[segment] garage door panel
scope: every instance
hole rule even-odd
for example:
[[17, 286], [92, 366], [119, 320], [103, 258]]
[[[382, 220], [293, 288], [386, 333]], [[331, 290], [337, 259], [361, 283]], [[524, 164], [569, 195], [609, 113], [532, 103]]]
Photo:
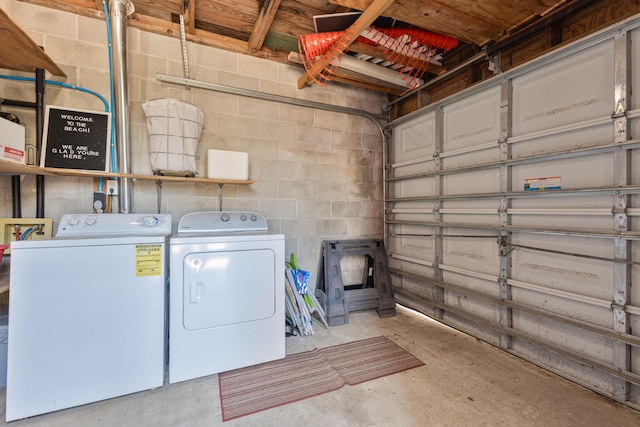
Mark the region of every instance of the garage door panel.
[[474, 316], [484, 319], [493, 323], [499, 323], [499, 314], [498, 307], [495, 303], [482, 299], [474, 298], [458, 292], [447, 290], [445, 293], [444, 299], [446, 304], [454, 308], [471, 314]]
[[[592, 214], [612, 216], [604, 211], [611, 211], [614, 201], [612, 195], [595, 195], [574, 196], [560, 195], [556, 197], [535, 197], [533, 193], [531, 198], [520, 198], [512, 200], [512, 207], [516, 216], [519, 210], [533, 210], [537, 209], [542, 210], [560, 210], [564, 209], [577, 210], [591, 210]], [[587, 215], [587, 212], [582, 213]]]
[[443, 194], [448, 195], [454, 195], [467, 194], [500, 192], [500, 182], [499, 180], [500, 174], [499, 170], [480, 170], [463, 174], [457, 174], [447, 175], [443, 177]]
[[512, 262], [512, 278], [521, 281], [572, 294], [600, 299], [604, 302], [611, 301], [613, 293], [612, 288], [613, 271], [612, 263], [590, 259], [579, 258], [570, 256], [516, 248], [513, 253]]
[[550, 134], [534, 138], [522, 140], [518, 140], [511, 144], [512, 158], [516, 159], [564, 152], [566, 151], [583, 149], [600, 146], [608, 145], [613, 142], [612, 136], [614, 133], [612, 119], [607, 123], [591, 126], [581, 129], [559, 132], [554, 132]]
[[[408, 277], [403, 277], [400, 283], [401, 283], [400, 287], [404, 290], [411, 293], [430, 300], [436, 300], [437, 291], [435, 286], [418, 281]], [[413, 274], [421, 274], [415, 272]]]
[[523, 191], [525, 188], [525, 181], [534, 178], [542, 178], [559, 177], [562, 189], [579, 189], [591, 187], [599, 188], [613, 186], [613, 160], [611, 154], [600, 154], [576, 158], [555, 160], [539, 163], [519, 165], [513, 167], [512, 174], [512, 187], [514, 191]]
[[434, 247], [433, 239], [423, 237], [427, 234], [432, 233], [431, 227], [422, 227], [405, 225], [399, 226], [394, 224], [394, 236], [391, 242], [395, 254], [422, 261], [432, 265], [433, 259], [432, 255]]
[[483, 340], [494, 345], [498, 346], [500, 342], [500, 333], [492, 329], [483, 326], [479, 326], [479, 324], [464, 318], [451, 312], [445, 311], [443, 317], [443, 321], [455, 328], [460, 329], [476, 337], [482, 337]]
[[499, 256], [495, 239], [485, 238], [451, 237], [446, 237], [443, 246], [443, 264], [489, 275], [497, 276], [499, 269]]
[[405, 177], [413, 175], [426, 173], [435, 171], [435, 161], [423, 160], [418, 162], [401, 166], [394, 166], [394, 177]]
[[564, 58], [525, 75], [513, 79], [513, 123], [512, 134], [516, 136], [577, 122], [610, 116], [614, 110], [613, 96], [614, 92], [613, 67], [613, 40], [608, 40], [581, 52]]
[[475, 199], [446, 200], [441, 203], [441, 210], [446, 213], [448, 209], [465, 210], [469, 210], [469, 213], [473, 215], [477, 215], [476, 210], [493, 210], [492, 214], [498, 214], [499, 205], [500, 205], [498, 198], [479, 198]]
[[425, 157], [432, 156], [435, 151], [435, 114], [428, 114], [408, 123], [398, 126], [393, 129], [393, 137], [392, 152], [393, 164]]
[[[570, 300], [541, 292], [517, 287], [512, 287], [512, 298], [514, 302], [524, 304], [578, 320], [590, 323], [599, 326], [611, 329], [613, 326], [611, 311], [605, 307], [587, 306], [584, 302]], [[557, 329], [566, 329], [565, 327], [558, 325]]]
[[594, 232], [599, 230], [604, 233], [609, 233], [613, 226], [613, 219], [609, 217], [597, 216], [576, 216], [564, 215], [560, 216], [544, 215], [517, 215], [512, 218], [511, 222], [513, 226], [524, 228], [533, 228], [543, 230], [558, 230], [575, 231], [579, 232], [583, 231]]
[[554, 346], [563, 348], [582, 355], [596, 354], [599, 356], [595, 360], [603, 363], [610, 364], [613, 356], [613, 341], [609, 338], [577, 328], [561, 324], [553, 320], [537, 316], [524, 312], [519, 311], [513, 314], [513, 324], [515, 328], [538, 340], [541, 340]]
[[394, 211], [398, 211], [401, 215], [403, 211], [422, 211], [426, 210], [431, 212], [434, 207], [434, 200], [409, 200], [407, 201], [402, 201], [395, 203], [394, 207]]
[[431, 177], [427, 177], [423, 178], [419, 178], [398, 182], [393, 182], [390, 187], [394, 198], [401, 198], [425, 196], [432, 196], [435, 192], [435, 180]]
[[500, 161], [500, 150], [497, 143], [492, 143], [490, 148], [484, 148], [481, 150], [449, 156], [444, 156], [442, 163], [445, 169], [453, 169], [468, 166], [473, 166]]
[[555, 372], [561, 372], [563, 376], [571, 378], [576, 382], [602, 391], [610, 394], [613, 389], [613, 381], [611, 376], [601, 371], [589, 367], [565, 357], [556, 354], [550, 351], [520, 339], [514, 339], [513, 342], [512, 350], [518, 354], [526, 354], [529, 359], [537, 361], [543, 365], [548, 367]]
[[449, 105], [444, 110], [444, 142], [445, 152], [471, 147], [476, 145], [499, 140], [500, 136], [500, 98], [501, 94], [500, 87], [494, 87]]

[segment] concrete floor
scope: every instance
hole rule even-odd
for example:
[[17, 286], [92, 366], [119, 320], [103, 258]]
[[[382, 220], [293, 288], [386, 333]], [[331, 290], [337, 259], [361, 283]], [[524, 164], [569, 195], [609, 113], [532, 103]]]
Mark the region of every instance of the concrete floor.
[[[399, 307], [396, 317], [380, 319], [374, 309], [349, 314], [349, 324], [328, 329], [318, 326], [315, 336], [287, 338], [287, 354], [381, 335], [385, 335], [423, 361], [424, 366], [354, 386], [346, 386], [337, 391], [222, 423], [216, 375], [44, 415], [8, 423], [11, 427], [26, 426], [219, 426], [316, 426], [320, 427], [353, 426], [595, 426], [611, 425], [640, 427], [640, 413], [565, 380], [464, 334]], [[0, 397], [0, 416], [4, 419], [4, 389]]]

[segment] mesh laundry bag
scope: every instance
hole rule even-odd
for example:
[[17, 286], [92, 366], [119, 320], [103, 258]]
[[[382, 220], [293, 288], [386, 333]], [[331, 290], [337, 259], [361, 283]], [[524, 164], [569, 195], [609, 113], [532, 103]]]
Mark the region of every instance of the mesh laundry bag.
[[147, 118], [147, 126], [149, 138], [151, 167], [154, 173], [163, 172], [192, 175], [196, 174], [195, 154], [203, 126], [205, 115], [203, 111], [194, 105], [177, 99], [167, 98], [147, 101], [142, 106]]

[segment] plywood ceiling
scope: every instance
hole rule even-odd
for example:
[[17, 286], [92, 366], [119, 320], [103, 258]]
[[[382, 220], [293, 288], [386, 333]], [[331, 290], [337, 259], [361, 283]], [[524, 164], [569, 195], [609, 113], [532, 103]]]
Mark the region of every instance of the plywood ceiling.
[[[136, 12], [128, 18], [131, 26], [176, 37], [180, 36], [180, 16], [184, 21], [187, 40], [237, 52], [282, 62], [297, 63], [298, 36], [315, 33], [314, 16], [361, 11], [365, 26], [379, 16], [390, 18], [394, 27], [424, 29], [460, 40], [457, 50], [474, 47], [476, 52], [511, 38], [520, 31], [562, 10], [578, 11], [596, 2], [606, 3], [606, 0], [132, 0]], [[102, 0], [21, 0], [23, 1], [100, 18], [104, 17]], [[336, 80], [398, 95], [405, 90], [359, 73], [339, 70]], [[368, 59], [382, 58], [383, 49], [348, 39], [350, 54]], [[447, 72], [446, 57], [455, 53], [446, 53], [441, 64], [431, 66], [423, 76], [425, 82]], [[308, 77], [298, 81], [300, 87], [313, 81]]]

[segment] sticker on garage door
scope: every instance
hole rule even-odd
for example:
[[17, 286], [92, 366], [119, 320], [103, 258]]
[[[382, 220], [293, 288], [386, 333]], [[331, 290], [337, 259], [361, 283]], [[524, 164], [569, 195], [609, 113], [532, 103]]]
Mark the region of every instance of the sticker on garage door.
[[552, 190], [561, 189], [561, 176], [555, 176], [554, 177], [528, 178], [524, 179], [524, 191], [535, 191]]

